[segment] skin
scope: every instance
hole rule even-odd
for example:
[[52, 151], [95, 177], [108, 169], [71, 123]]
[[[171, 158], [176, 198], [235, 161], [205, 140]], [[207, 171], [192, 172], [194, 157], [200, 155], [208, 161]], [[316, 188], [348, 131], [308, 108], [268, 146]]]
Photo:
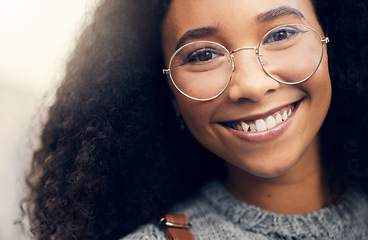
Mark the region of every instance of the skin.
[[[263, 71], [253, 51], [238, 52], [234, 56], [235, 68], [229, 86], [218, 98], [203, 102], [192, 100], [182, 95], [169, 83], [175, 97], [173, 103], [178, 113], [182, 115], [189, 130], [202, 145], [226, 161], [228, 168], [229, 176], [225, 184], [231, 193], [243, 201], [277, 213], [290, 214], [306, 213], [317, 210], [329, 203], [319, 149], [318, 132], [328, 111], [331, 95], [331, 87], [328, 69], [327, 54], [325, 50], [322, 62], [316, 73], [304, 83], [296, 85], [287, 85], [276, 82]], [[229, 1], [221, 0], [173, 0], [162, 26], [162, 44], [166, 65], [184, 34], [190, 30], [209, 27], [217, 30], [208, 34], [194, 38], [185, 39], [181, 44], [199, 40], [208, 40], [220, 43], [230, 51], [242, 47], [254, 47], [268, 30], [283, 24], [299, 23], [311, 26], [323, 36], [323, 32], [317, 20], [312, 4], [304, 0], [264, 0], [260, 1], [242, 0]], [[247, 141], [234, 136], [221, 122], [236, 120], [261, 115], [273, 109], [291, 104], [302, 100], [289, 127], [279, 136], [270, 140], [257, 142]], [[265, 12], [285, 6], [298, 10], [304, 17], [293, 14], [287, 14], [276, 18], [259, 20]]]

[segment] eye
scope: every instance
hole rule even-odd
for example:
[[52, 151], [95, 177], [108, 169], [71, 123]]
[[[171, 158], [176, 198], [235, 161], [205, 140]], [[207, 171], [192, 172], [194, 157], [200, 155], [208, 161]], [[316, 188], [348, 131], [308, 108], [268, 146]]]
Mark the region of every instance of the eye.
[[264, 44], [276, 42], [288, 40], [296, 34], [300, 32], [298, 29], [292, 28], [284, 28], [280, 29], [277, 29], [273, 31], [266, 35], [263, 42]]
[[194, 52], [188, 57], [186, 62], [196, 62], [203, 63], [224, 55], [224, 54], [219, 51], [218, 51], [215, 49], [211, 49], [207, 48], [209, 49], [201, 49], [197, 50]]

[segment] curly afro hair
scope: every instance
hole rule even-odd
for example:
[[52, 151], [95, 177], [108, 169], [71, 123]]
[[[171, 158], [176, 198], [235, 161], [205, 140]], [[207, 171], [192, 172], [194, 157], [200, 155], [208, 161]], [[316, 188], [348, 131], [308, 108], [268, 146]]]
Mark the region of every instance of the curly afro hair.
[[[34, 152], [31, 169], [26, 179], [29, 194], [25, 201], [33, 235], [37, 239], [119, 239], [144, 223], [155, 221], [166, 212], [173, 204], [194, 191], [206, 181], [213, 178], [223, 178], [225, 174], [222, 161], [203, 148], [187, 131], [180, 131], [171, 102], [171, 96], [167, 84], [160, 71], [163, 67], [160, 34], [161, 23], [169, 4], [170, 0], [103, 0], [98, 6], [92, 23], [84, 29], [67, 66], [63, 81], [57, 92], [55, 101], [48, 113], [48, 119], [42, 130], [40, 147]], [[325, 166], [329, 173], [331, 191], [338, 192], [355, 183], [367, 185], [367, 150], [368, 116], [366, 96], [368, 88], [368, 48], [367, 41], [368, 24], [368, 1], [314, 0], [315, 8], [321, 24], [332, 41], [328, 46], [330, 67], [333, 89], [333, 98], [328, 116], [321, 130], [322, 148]], [[211, 165], [213, 171], [203, 171]]]

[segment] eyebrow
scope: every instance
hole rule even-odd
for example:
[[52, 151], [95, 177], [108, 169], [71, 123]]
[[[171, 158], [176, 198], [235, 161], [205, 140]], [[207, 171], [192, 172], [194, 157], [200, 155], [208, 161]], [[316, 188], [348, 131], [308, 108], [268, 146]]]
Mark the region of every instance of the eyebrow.
[[271, 10], [264, 13], [259, 14], [256, 20], [256, 22], [261, 23], [271, 21], [284, 16], [293, 15], [305, 20], [305, 18], [303, 14], [298, 10], [294, 8], [286, 6], [282, 6]]
[[[259, 14], [256, 19], [256, 22], [261, 23], [268, 22], [284, 16], [293, 15], [305, 20], [305, 18], [303, 14], [298, 10], [294, 8], [286, 6], [283, 6], [276, 8], [263, 13]], [[177, 42], [175, 50], [179, 49], [181, 46], [185, 44], [188, 40], [198, 38], [202, 38], [210, 36], [216, 34], [217, 30], [217, 28], [211, 27], [204, 27], [202, 28], [192, 29], [185, 32], [181, 38]]]
[[190, 30], [184, 33], [184, 34], [178, 41], [176, 45], [176, 50], [179, 48], [186, 42], [190, 39], [201, 38], [207, 37], [213, 35], [217, 32], [217, 29], [213, 27], [202, 27], [204, 28], [199, 28]]

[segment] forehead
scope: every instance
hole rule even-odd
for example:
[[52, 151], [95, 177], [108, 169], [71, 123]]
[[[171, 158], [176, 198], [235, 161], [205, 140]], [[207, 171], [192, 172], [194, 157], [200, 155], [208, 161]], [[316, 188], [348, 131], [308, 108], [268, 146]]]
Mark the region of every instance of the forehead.
[[[262, 22], [258, 21], [263, 14], [274, 9], [286, 8], [298, 10], [303, 16], [306, 24], [311, 25], [317, 24], [317, 19], [311, 2], [308, 0], [256, 0], [172, 0], [168, 11], [163, 23], [162, 28], [163, 44], [173, 47], [177, 42], [187, 31], [195, 29], [210, 27], [223, 30], [219, 33], [238, 34], [242, 33], [246, 34], [246, 31], [259, 28]], [[287, 16], [290, 19], [298, 17], [292, 13]], [[274, 18], [271, 24], [277, 24], [278, 19]]]

